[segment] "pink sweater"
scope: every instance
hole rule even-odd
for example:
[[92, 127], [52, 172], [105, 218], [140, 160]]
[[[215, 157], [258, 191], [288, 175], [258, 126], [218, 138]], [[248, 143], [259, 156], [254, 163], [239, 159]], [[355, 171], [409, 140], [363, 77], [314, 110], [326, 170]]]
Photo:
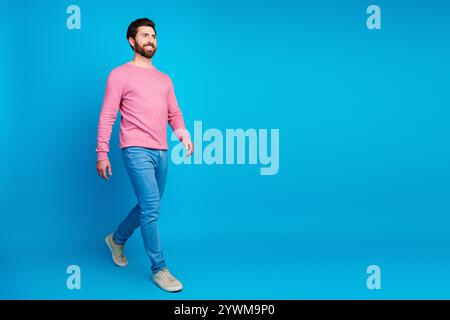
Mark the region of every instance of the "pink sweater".
[[161, 72], [154, 67], [148, 68], [140, 67], [128, 62], [112, 70], [109, 75], [99, 119], [96, 151], [98, 160], [108, 159], [109, 143], [113, 125], [120, 109], [121, 114], [119, 139], [121, 148], [135, 146], [167, 150], [167, 123], [169, 123], [172, 129], [180, 140], [190, 139], [189, 134], [186, 130], [182, 114], [176, 100], [173, 84], [169, 76]]

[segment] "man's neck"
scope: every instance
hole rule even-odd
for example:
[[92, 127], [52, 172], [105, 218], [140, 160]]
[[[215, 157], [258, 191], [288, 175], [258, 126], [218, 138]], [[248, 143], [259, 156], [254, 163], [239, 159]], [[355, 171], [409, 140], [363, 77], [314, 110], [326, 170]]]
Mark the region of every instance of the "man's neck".
[[139, 54], [135, 54], [133, 59], [132, 62], [134, 64], [137, 66], [147, 68], [151, 68], [152, 66], [152, 64], [151, 59], [144, 57], [143, 56]]

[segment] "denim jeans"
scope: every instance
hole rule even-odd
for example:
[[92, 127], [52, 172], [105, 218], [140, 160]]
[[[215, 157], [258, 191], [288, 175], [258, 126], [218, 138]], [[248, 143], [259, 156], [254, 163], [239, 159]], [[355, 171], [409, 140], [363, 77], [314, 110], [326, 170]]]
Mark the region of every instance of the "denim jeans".
[[160, 212], [160, 201], [163, 195], [166, 182], [168, 164], [167, 151], [134, 146], [122, 148], [122, 157], [129, 176], [137, 199], [137, 203], [124, 220], [118, 226], [113, 235], [114, 242], [118, 244], [124, 244], [138, 227], [140, 227], [142, 237], [145, 249], [150, 259], [153, 274], [157, 272], [166, 266], [161, 247], [157, 223]]

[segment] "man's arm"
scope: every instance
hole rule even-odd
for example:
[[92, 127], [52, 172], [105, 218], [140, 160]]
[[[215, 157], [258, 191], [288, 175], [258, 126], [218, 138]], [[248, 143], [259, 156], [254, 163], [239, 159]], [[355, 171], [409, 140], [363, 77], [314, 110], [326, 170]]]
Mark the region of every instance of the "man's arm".
[[108, 77], [102, 106], [99, 119], [98, 126], [97, 145], [96, 149], [97, 155], [97, 160], [108, 160], [109, 143], [113, 125], [117, 116], [122, 95], [122, 87], [117, 78], [117, 76], [113, 69]]
[[188, 152], [186, 156], [189, 156], [193, 151], [193, 146], [190, 135], [186, 128], [182, 113], [178, 105], [174, 90], [173, 83], [169, 77], [169, 82], [168, 105], [168, 121], [173, 131], [178, 138], [183, 144], [186, 148]]

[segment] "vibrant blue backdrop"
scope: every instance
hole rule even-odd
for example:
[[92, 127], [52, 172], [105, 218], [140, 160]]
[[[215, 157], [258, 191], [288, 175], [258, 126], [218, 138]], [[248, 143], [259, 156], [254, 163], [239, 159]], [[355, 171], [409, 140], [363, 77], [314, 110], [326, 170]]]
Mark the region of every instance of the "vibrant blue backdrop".
[[[450, 298], [449, 204], [450, 178], [449, 75], [450, 71], [449, 4], [443, 1], [274, 1], [10, 1], [2, 4], [1, 101], [0, 129], [2, 138], [1, 179], [2, 222], [0, 236], [2, 286], [0, 298], [44, 299], [48, 298], [179, 299], [335, 299]], [[203, 121], [203, 128], [278, 128], [280, 132], [280, 172], [273, 176], [259, 176], [259, 166], [170, 165], [168, 182], [161, 209], [160, 232], [165, 256], [173, 273], [182, 280], [186, 288], [176, 295], [163, 292], [150, 282], [150, 271], [139, 233], [135, 234], [126, 247], [130, 264], [125, 270], [113, 266], [103, 239], [130, 210], [136, 201], [121, 158], [118, 143], [119, 116], [115, 124], [111, 140], [112, 180], [104, 181], [97, 174], [95, 149], [98, 117], [109, 70], [132, 59], [132, 52], [125, 39], [126, 28], [133, 19], [146, 16], [157, 22], [158, 50], [153, 64], [172, 77], [179, 103], [190, 131], [195, 120]], [[382, 30], [366, 29], [366, 7], [372, 3], [382, 7]], [[72, 264], [81, 266], [81, 291], [66, 289], [66, 267]], [[381, 266], [381, 290], [366, 289], [366, 267], [372, 264]], [[66, 29], [66, 8], [73, 3], [81, 7], [81, 30]]]

